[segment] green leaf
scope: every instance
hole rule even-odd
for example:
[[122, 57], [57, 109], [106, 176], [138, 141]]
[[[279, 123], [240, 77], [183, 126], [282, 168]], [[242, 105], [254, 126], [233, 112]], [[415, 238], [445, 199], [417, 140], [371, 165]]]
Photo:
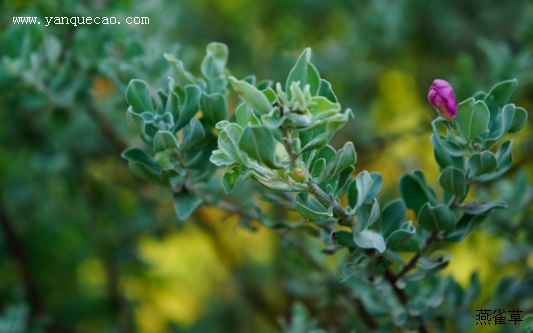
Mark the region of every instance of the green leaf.
[[[514, 80], [503, 81], [495, 85], [491, 90], [485, 97], [484, 100], [488, 107], [490, 111], [490, 121], [489, 128], [491, 133], [490, 137], [494, 137], [498, 131], [500, 131], [502, 127], [502, 117], [501, 110], [508, 101], [513, 93], [518, 83], [516, 79], [512, 79]], [[496, 142], [492, 139], [489, 143], [489, 147]]]
[[346, 123], [353, 115], [352, 111], [348, 109], [343, 113], [337, 113], [337, 117], [330, 117], [329, 119], [321, 121], [326, 123], [325, 126], [315, 124], [311, 128], [301, 131], [300, 134], [304, 133], [305, 137], [301, 135], [299, 136], [302, 141], [302, 147], [301, 153], [303, 153], [315, 149], [319, 149], [325, 146], [331, 139], [335, 133], [337, 131], [343, 127]]
[[154, 141], [153, 148], [156, 153], [167, 149], [171, 149], [178, 148], [179, 146], [177, 139], [171, 132], [167, 131], [158, 131], [154, 137]]
[[205, 131], [200, 121], [196, 118], [192, 118], [189, 122], [183, 129], [183, 135], [182, 140], [181, 149], [188, 149], [197, 143], [206, 136]]
[[138, 79], [134, 79], [129, 82], [126, 91], [126, 99], [128, 103], [132, 107], [132, 111], [139, 114], [145, 111], [154, 111], [153, 107], [149, 88], [146, 82]]
[[524, 333], [533, 333], [533, 314], [527, 314], [521, 323], [521, 331]]
[[400, 179], [400, 192], [403, 199], [407, 207], [411, 209], [418, 215], [421, 208], [425, 203], [437, 204], [434, 193], [427, 184], [423, 175], [420, 171], [416, 171], [411, 174], [407, 174], [403, 175]]
[[235, 112], [236, 120], [237, 118], [237, 123], [243, 128], [250, 124], [251, 125], [260, 125], [260, 123], [259, 119], [255, 116], [251, 107], [244, 103], [242, 103], [236, 108]]
[[498, 165], [496, 171], [486, 174], [481, 175], [475, 178], [478, 182], [482, 182], [491, 181], [496, 179], [500, 177], [511, 168], [513, 159], [512, 152], [512, 140], [509, 140], [502, 143], [499, 148], [496, 154], [496, 158]]
[[464, 240], [468, 234], [482, 223], [486, 218], [488, 214], [475, 215], [467, 214], [463, 214], [456, 227], [454, 231], [447, 234], [446, 239], [452, 242], [460, 242]]
[[265, 96], [268, 100], [271, 105], [275, 103], [278, 99], [276, 92], [271, 88], [268, 88], [262, 91]]
[[230, 159], [227, 155], [220, 150], [214, 150], [211, 155], [209, 161], [210, 159], [210, 162], [218, 166], [229, 166], [235, 163], [234, 161]]
[[173, 119], [179, 119], [179, 113], [180, 109], [179, 104], [179, 98], [177, 94], [174, 91], [170, 90], [167, 99], [165, 107], [165, 112], [166, 112], [170, 113], [173, 117]]
[[374, 173], [368, 174], [368, 171], [363, 171], [356, 177], [356, 181], [358, 194], [358, 203], [357, 207], [359, 207], [363, 204], [369, 204], [374, 200], [381, 189], [382, 185], [382, 176], [378, 173]]
[[271, 110], [272, 106], [266, 96], [260, 91], [255, 87], [247, 82], [241, 80], [237, 80], [234, 76], [230, 76], [229, 79], [234, 89], [240, 96], [243, 100], [246, 103], [261, 114], [267, 114]]
[[357, 206], [358, 200], [358, 195], [357, 184], [356, 179], [353, 178], [348, 181], [347, 188], [346, 193], [347, 191], [348, 205], [347, 210], [354, 211]]
[[307, 83], [310, 87], [310, 92], [312, 96], [316, 96], [319, 90], [320, 84], [320, 77], [317, 69], [310, 63], [311, 53], [311, 48], [306, 48], [302, 53], [297, 61], [295, 65], [291, 70], [288, 76], [286, 84], [286, 88], [289, 100], [291, 97], [289, 88], [292, 82], [300, 81], [300, 87], [304, 88]]
[[448, 192], [458, 197], [462, 197], [466, 192], [466, 179], [464, 173], [460, 170], [451, 166], [449, 166], [442, 171], [439, 178], [439, 182], [443, 189]]
[[485, 174], [493, 172], [497, 167], [498, 165], [496, 157], [492, 152], [488, 151], [482, 151], [484, 152], [474, 154], [469, 158], [468, 162], [470, 170], [472, 176], [476, 177]]
[[239, 142], [239, 147], [242, 151], [246, 152], [249, 156], [262, 163], [269, 168], [276, 169], [283, 168], [275, 160], [275, 156], [276, 142], [273, 137], [271, 132], [267, 128], [260, 126], [249, 126], [245, 128]]
[[297, 208], [299, 212], [306, 220], [321, 224], [325, 224], [335, 222], [332, 212], [329, 210], [317, 200], [308, 194], [309, 193], [301, 192], [297, 194], [296, 199]]
[[344, 193], [346, 189], [346, 186], [352, 175], [356, 167], [352, 166], [348, 166], [350, 167], [346, 168], [339, 173], [339, 175], [335, 192], [336, 197], [341, 197]]
[[370, 249], [375, 249], [382, 254], [386, 249], [386, 244], [384, 239], [382, 235], [374, 231], [366, 229], [354, 235], [354, 241], [359, 248]]
[[516, 107], [512, 104], [508, 104], [504, 106], [502, 112], [503, 126], [502, 131], [502, 135], [506, 133], [515, 133], [519, 131], [526, 124], [528, 116], [526, 109]]
[[177, 131], [179, 130], [189, 123], [189, 122], [195, 115], [199, 108], [199, 102], [201, 94], [201, 91], [199, 87], [195, 85], [187, 85], [185, 88], [185, 99], [183, 108], [175, 125], [173, 130]]
[[318, 95], [321, 96], [326, 97], [329, 101], [334, 103], [338, 103], [338, 100], [332, 89], [331, 84], [327, 81], [321, 78], [320, 83], [319, 91]]
[[184, 68], [182, 61], [176, 59], [173, 55], [169, 54], [164, 54], [165, 59], [171, 64], [175, 73], [176, 77], [176, 82], [180, 88], [184, 89], [188, 85], [197, 85], [198, 83], [197, 81], [191, 73], [187, 72]]
[[338, 230], [334, 232], [336, 233], [337, 239], [336, 243], [339, 245], [348, 247], [352, 247], [356, 246], [355, 242], [354, 241], [353, 233], [350, 232], [346, 230]]
[[330, 101], [326, 98], [322, 96], [316, 96], [312, 98], [312, 102], [317, 104], [311, 109], [311, 113], [315, 115], [315, 118], [320, 117], [321, 112], [322, 113], [326, 113], [331, 112], [335, 113], [340, 111], [341, 107], [339, 103], [335, 103]]
[[515, 110], [515, 114], [513, 118], [513, 120], [510, 126], [509, 125], [508, 133], [515, 133], [521, 130], [526, 123], [527, 123], [528, 115], [527, 111], [524, 108], [520, 107], [516, 107]]
[[383, 209], [381, 215], [381, 223], [382, 231], [385, 236], [391, 235], [394, 231], [398, 230], [406, 218], [406, 207], [404, 201], [400, 199], [397, 199], [387, 204]]
[[358, 212], [357, 217], [355, 228], [355, 233], [361, 232], [369, 227], [378, 220], [380, 212], [379, 202], [375, 200], [370, 204], [363, 204]]
[[343, 148], [339, 149], [336, 155], [334, 160], [327, 163], [326, 168], [322, 172], [319, 178], [319, 184], [330, 179], [339, 173], [346, 168], [356, 163], [357, 157], [354, 146], [352, 142], [346, 142]]
[[218, 141], [219, 149], [231, 160], [236, 163], [246, 164], [244, 159], [240, 151], [239, 145], [239, 141], [243, 133], [243, 129], [238, 125], [234, 123], [231, 123], [224, 128], [219, 135]]
[[395, 251], [409, 251], [412, 247], [409, 241], [412, 239], [416, 232], [416, 228], [413, 225], [411, 221], [403, 223], [399, 229], [393, 232], [388, 236], [386, 240], [388, 248]]
[[195, 191], [190, 191], [183, 188], [181, 191], [174, 194], [174, 207], [178, 217], [181, 220], [185, 220], [202, 204], [202, 200]]
[[457, 115], [455, 119], [462, 137], [467, 141], [471, 141], [479, 135], [486, 131], [488, 127], [490, 115], [487, 105], [482, 101], [475, 101], [472, 97], [458, 105]]
[[326, 161], [324, 158], [320, 158], [316, 160], [315, 160], [312, 166], [311, 172], [311, 176], [314, 177], [318, 177], [324, 169], [326, 166]]
[[224, 69], [226, 65], [228, 56], [228, 49], [226, 45], [221, 43], [217, 43], [213, 42], [208, 45], [206, 49], [206, 55], [203, 60], [201, 66], [201, 70], [203, 75], [207, 78], [213, 78], [224, 74]]
[[227, 80], [224, 71], [228, 56], [228, 51], [226, 45], [219, 43], [212, 43], [207, 46], [206, 53], [201, 65], [201, 69], [206, 79], [206, 91], [209, 93], [221, 93], [226, 94], [227, 90], [226, 88]]
[[432, 134], [430, 139], [434, 147], [434, 156], [441, 169], [443, 169], [449, 166], [453, 166], [457, 167], [462, 166], [463, 162], [463, 157], [462, 159], [463, 154], [459, 157], [453, 156], [447, 152], [444, 148], [436, 134]]
[[140, 135], [143, 135], [145, 130], [145, 119], [140, 114], [132, 112], [132, 107], [130, 106], [127, 111], [126, 118], [127, 123], [131, 130], [132, 129], [136, 134]]
[[[323, 132], [314, 137], [312, 137], [304, 146], [303, 139], [302, 142], [302, 147], [303, 145], [301, 152], [302, 154], [309, 151], [317, 149], [320, 149], [327, 145], [328, 141], [329, 143], [329, 138], [325, 131], [323, 131]], [[300, 138], [302, 138], [301, 135]]]
[[505, 133], [503, 127], [503, 120], [502, 113], [498, 111], [499, 112], [491, 113], [491, 117], [490, 121], [489, 132], [484, 141], [485, 149], [490, 149]]
[[282, 125], [288, 117], [286, 115], [282, 116], [281, 111], [278, 107], [273, 107], [268, 114], [265, 114], [261, 115], [261, 119], [264, 126], [274, 131], [278, 131], [278, 130]]
[[484, 99], [485, 102], [490, 109], [492, 115], [493, 111], [497, 111], [500, 107], [501, 108], [507, 103], [514, 91], [518, 83], [516, 79], [511, 80], [503, 81], [495, 85], [486, 96]]
[[427, 230], [432, 231], [453, 231], [455, 228], [455, 217], [453, 213], [447, 206], [440, 204], [441, 205], [431, 206], [428, 202], [422, 206], [422, 207], [419, 213], [419, 217], [418, 221], [420, 225]]
[[203, 115], [209, 125], [214, 126], [220, 121], [226, 119], [226, 102], [222, 94], [218, 93], [208, 95], [202, 92], [199, 104], [202, 111]]
[[445, 268], [448, 264], [452, 257], [452, 256], [449, 252], [442, 250], [438, 250], [434, 252], [429, 256], [422, 256], [419, 260], [419, 269], [423, 270], [435, 272], [437, 270]]
[[231, 167], [227, 168], [227, 169], [223, 176], [223, 183], [224, 189], [226, 194], [230, 194], [233, 190], [240, 175], [241, 166], [234, 166], [236, 167]]
[[319, 159], [324, 157], [325, 161], [330, 161], [335, 159], [336, 154], [336, 150], [332, 147], [328, 145], [326, 145], [315, 153], [311, 154], [312, 161], [305, 161], [310, 165], [314, 165], [312, 164], [318, 160]]
[[161, 168], [153, 159], [153, 158], [144, 151], [139, 148], [129, 148], [120, 155], [128, 161], [128, 165], [133, 174], [143, 179], [152, 181], [160, 184], [162, 183], [159, 177]]
[[507, 203], [502, 200], [495, 200], [484, 203], [475, 201], [472, 201], [462, 206], [463, 210], [468, 214], [473, 215], [480, 215], [489, 213], [493, 210], [499, 208], [507, 208]]
[[372, 184], [371, 186], [366, 193], [366, 194], [363, 200], [364, 203], [368, 203], [375, 199], [380, 191], [382, 187], [383, 183], [383, 178], [380, 173], [376, 172], [371, 172], [370, 176], [372, 180]]

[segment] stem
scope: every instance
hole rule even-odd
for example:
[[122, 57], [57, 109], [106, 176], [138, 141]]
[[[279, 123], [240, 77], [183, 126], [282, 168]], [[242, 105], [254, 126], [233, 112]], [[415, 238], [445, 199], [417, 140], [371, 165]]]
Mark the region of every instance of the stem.
[[[338, 278], [332, 275], [330, 271], [319, 261], [315, 259], [306, 246], [299, 240], [289, 236], [286, 231], [276, 230], [276, 234], [289, 244], [292, 247], [299, 252], [302, 257], [307, 260], [314, 269], [326, 276], [328, 280], [336, 281], [336, 285], [341, 289], [339, 295], [343, 296], [349, 303], [354, 305], [361, 319], [370, 330], [373, 331], [379, 326], [360, 299], [352, 295], [351, 290], [345, 285], [338, 282]], [[217, 207], [229, 212], [251, 220], [260, 221], [262, 220], [256, 215], [243, 209], [243, 208], [233, 203], [222, 200], [216, 203]], [[209, 201], [204, 196], [203, 201], [208, 205], [215, 205]]]
[[283, 144], [289, 156], [292, 165], [296, 164], [298, 160], [298, 156], [294, 150], [294, 149], [292, 145], [292, 135], [290, 129], [286, 127], [282, 127], [283, 140]]
[[396, 276], [387, 268], [384, 273], [384, 277], [386, 281], [390, 284], [399, 301], [406, 307], [409, 299], [408, 296], [405, 292], [404, 290], [399, 288], [396, 283], [398, 279], [398, 277]]
[[[332, 208], [333, 212], [339, 217], [340, 225], [353, 226], [353, 218], [347, 214], [344, 208], [333, 198], [326, 193], [315, 184], [309, 181], [307, 183], [307, 191], [318, 199], [327, 206]], [[282, 128], [283, 140], [283, 144], [290, 158], [292, 166], [299, 162], [299, 157], [295, 151], [292, 145], [292, 136], [289, 128]], [[310, 178], [308, 170], [306, 170], [308, 180]]]
[[[387, 268], [384, 273], [384, 277], [386, 281], [390, 284], [395, 294], [400, 302], [406, 308], [409, 301], [409, 298], [406, 292], [402, 289], [398, 287], [396, 283], [399, 277], [393, 273]], [[418, 332], [421, 333], [426, 333], [428, 332], [424, 321], [421, 315], [417, 315], [412, 317], [419, 321]]]
[[346, 297], [348, 301], [352, 301], [360, 317], [368, 328], [371, 330], [377, 329], [378, 325], [363, 303], [359, 298], [351, 296], [351, 291], [347, 285], [338, 282], [338, 278], [332, 275], [328, 269], [322, 263], [315, 259], [304, 244], [297, 239], [288, 236], [286, 232], [279, 231], [276, 233], [301, 254], [314, 268], [336, 284], [339, 288], [341, 292], [340, 294]]
[[321, 189], [315, 184], [308, 181], [308, 189], [310, 193], [329, 207], [332, 207], [333, 212], [339, 217], [340, 225], [353, 226], [353, 218], [349, 215], [347, 213], [343, 207], [335, 200]]
[[395, 275], [395, 279], [396, 281], [402, 277], [415, 267], [418, 261], [421, 257], [429, 248], [433, 243], [439, 239], [440, 232], [434, 231], [426, 241], [424, 245], [421, 250], [416, 253], [404, 266], [400, 272], [399, 272]]

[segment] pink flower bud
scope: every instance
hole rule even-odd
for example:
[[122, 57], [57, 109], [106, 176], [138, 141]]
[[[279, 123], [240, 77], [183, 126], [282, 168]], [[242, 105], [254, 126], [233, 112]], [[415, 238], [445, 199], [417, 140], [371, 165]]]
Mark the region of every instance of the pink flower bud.
[[436, 79], [431, 86], [429, 91], [428, 98], [431, 104], [437, 109], [441, 116], [449, 120], [456, 116], [457, 112], [457, 105], [456, 100], [452, 86], [446, 81], [440, 79]]

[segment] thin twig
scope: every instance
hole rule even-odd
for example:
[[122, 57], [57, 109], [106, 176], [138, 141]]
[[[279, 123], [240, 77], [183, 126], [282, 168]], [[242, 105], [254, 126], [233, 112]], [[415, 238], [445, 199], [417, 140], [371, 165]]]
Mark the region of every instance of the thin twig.
[[[307, 247], [300, 241], [289, 236], [286, 231], [276, 230], [276, 234], [289, 244], [293, 248], [298, 251], [299, 254], [310, 263], [312, 267], [324, 275], [330, 280], [337, 282], [341, 292], [340, 295], [346, 297], [348, 301], [354, 305], [361, 318], [370, 331], [377, 329], [378, 325], [377, 323], [363, 303], [359, 298], [353, 296], [351, 292], [347, 286], [338, 282], [338, 278], [332, 275], [330, 271], [309, 252]], [[226, 211], [240, 216], [250, 220], [261, 221], [259, 217], [237, 205], [227, 201], [221, 200], [215, 204], [212, 204], [204, 199], [204, 202], [209, 205], [214, 205]]]
[[321, 189], [315, 183], [308, 182], [307, 184], [310, 192], [312, 194], [318, 199], [329, 207], [331, 207], [334, 213], [339, 217], [339, 221], [341, 225], [349, 226], [353, 226], [353, 219], [339, 203]]
[[[393, 291], [400, 302], [405, 307], [407, 307], [409, 301], [409, 297], [406, 292], [402, 289], [398, 287], [397, 282], [398, 278], [387, 268], [384, 273], [385, 280], [389, 283], [393, 290]], [[412, 317], [419, 321], [418, 333], [427, 333], [427, 329], [423, 318], [419, 315]]]
[[383, 275], [385, 279], [391, 286], [399, 301], [405, 306], [407, 305], [409, 299], [408, 296], [403, 289], [400, 289], [397, 285], [397, 277], [387, 268], [384, 273], [384, 275]]
[[433, 243], [439, 239], [439, 232], [435, 231], [430, 236], [426, 241], [424, 245], [403, 267], [395, 276], [396, 281], [402, 277], [415, 267], [418, 261], [422, 256], [429, 248]]
[[298, 156], [294, 150], [293, 146], [292, 145], [292, 135], [290, 129], [286, 127], [284, 127], [283, 129], [282, 127], [283, 139], [283, 144], [288, 154], [291, 161], [291, 164], [294, 165], [296, 164], [298, 160]]

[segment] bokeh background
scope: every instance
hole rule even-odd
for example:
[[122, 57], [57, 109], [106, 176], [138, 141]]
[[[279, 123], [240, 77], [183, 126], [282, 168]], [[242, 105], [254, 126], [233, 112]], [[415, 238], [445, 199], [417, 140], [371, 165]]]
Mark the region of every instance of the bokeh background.
[[[330, 81], [343, 107], [353, 108], [355, 117], [331, 143], [337, 146], [350, 139], [358, 152], [357, 172], [366, 169], [384, 174], [384, 188], [379, 196], [382, 203], [398, 197], [397, 182], [401, 174], [418, 168], [424, 170], [430, 183], [436, 185], [439, 173], [428, 136], [436, 113], [427, 102], [427, 89], [436, 77], [451, 81], [459, 101], [502, 80], [516, 78], [520, 82], [512, 102], [533, 110], [533, 2], [529, 0], [503, 1], [472, 1], [364, 0], [360, 1], [286, 0], [254, 1], [241, 0], [67, 1], [3, 0], [0, 5], [0, 209], [0, 332], [279, 332], [280, 321], [289, 320], [294, 302], [304, 303], [310, 314], [330, 328], [328, 311], [319, 310], [328, 292], [317, 269], [279, 234], [259, 225], [241, 226], [237, 217], [213, 207], [202, 207], [187, 221], [178, 221], [169, 191], [133, 177], [120, 154], [127, 146], [139, 145], [125, 123], [125, 88], [132, 77], [146, 80], [153, 87], [165, 87], [170, 70], [162, 54], [173, 53], [196, 75], [208, 42], [225, 42], [230, 49], [229, 68], [238, 79], [254, 73], [258, 78], [284, 82], [289, 69], [305, 46], [313, 49], [313, 60], [323, 77]], [[505, 276], [532, 281], [526, 273], [533, 267], [531, 197], [533, 137], [531, 119], [514, 143], [515, 165], [506, 180], [491, 191], [511, 197], [518, 186], [527, 194], [512, 202], [510, 210], [485, 223], [485, 228], [451, 249], [454, 259], [443, 274], [453, 276], [463, 287], [469, 284], [475, 271], [481, 287], [475, 301], [481, 307], [489, 305], [497, 281]], [[150, 18], [150, 25], [12, 25], [15, 16], [63, 16], [141, 16]], [[315, 259], [340, 276], [339, 257], [321, 254], [324, 242], [303, 232], [291, 231]], [[488, 188], [480, 188], [478, 195], [492, 196]]]

